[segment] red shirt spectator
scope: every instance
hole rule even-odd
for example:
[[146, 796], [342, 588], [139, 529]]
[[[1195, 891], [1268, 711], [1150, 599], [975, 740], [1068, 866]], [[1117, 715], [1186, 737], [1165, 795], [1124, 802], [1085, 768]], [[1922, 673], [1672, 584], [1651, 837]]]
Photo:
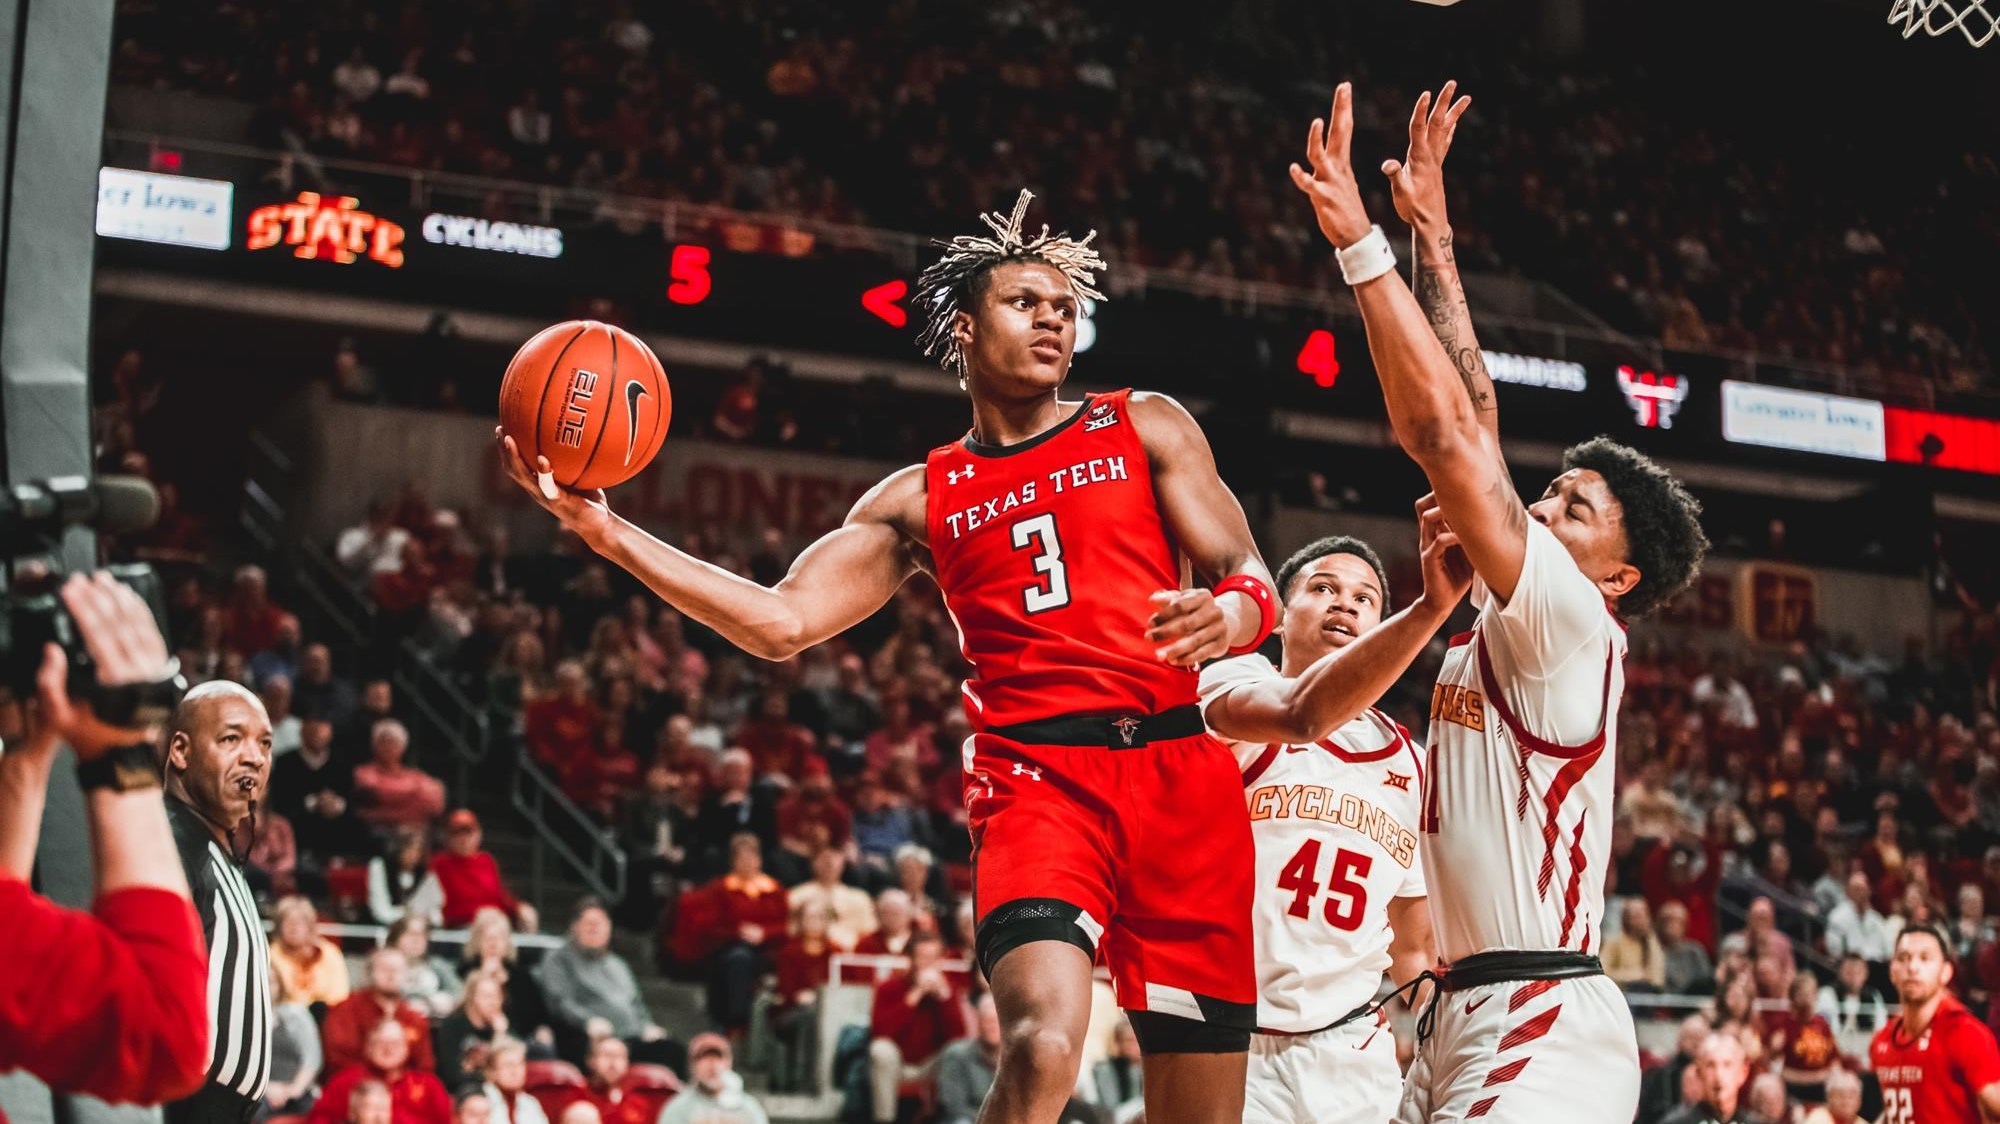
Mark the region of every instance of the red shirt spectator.
[[816, 854], [827, 847], [843, 851], [852, 837], [852, 813], [834, 792], [824, 761], [816, 756], [808, 760], [798, 789], [782, 798], [777, 805], [776, 814], [780, 838], [804, 854]]
[[781, 1008], [792, 1009], [812, 1001], [814, 994], [829, 982], [831, 957], [836, 953], [848, 951], [833, 941], [828, 934], [830, 911], [824, 903], [810, 901], [798, 911], [799, 931], [780, 948], [775, 956], [776, 998]]
[[428, 1019], [423, 1011], [403, 998], [408, 964], [401, 952], [393, 948], [381, 948], [369, 958], [370, 987], [356, 992], [327, 1012], [321, 1030], [326, 1066], [331, 1073], [365, 1061], [375, 1033], [386, 1020], [401, 1026], [405, 1039], [404, 1064], [427, 1073], [436, 1069]]
[[757, 713], [739, 724], [731, 742], [751, 752], [758, 775], [775, 774], [793, 778], [806, 776], [809, 762], [818, 758], [816, 739], [809, 729], [790, 720], [788, 696], [781, 690], [766, 690], [760, 698]]
[[[95, 915], [64, 909], [39, 896], [18, 878], [0, 875], [0, 963], [7, 964], [0, 995], [0, 1069], [25, 1069], [60, 1092], [86, 1092], [111, 1102], [158, 1103], [188, 1095], [204, 1083], [209, 1034], [206, 1000], [207, 959], [200, 922], [186, 898], [158, 888], [136, 887], [110, 892], [95, 902]], [[47, 986], [59, 978], [66, 986]]]
[[732, 871], [711, 883], [716, 909], [710, 924], [708, 946], [712, 949], [736, 940], [762, 947], [773, 946], [784, 939], [789, 918], [788, 899], [785, 889], [761, 869], [761, 849], [753, 836], [739, 835], [731, 844]]
[[431, 869], [443, 892], [442, 918], [448, 928], [468, 927], [481, 908], [495, 907], [517, 921], [523, 930], [533, 930], [536, 925], [523, 917], [523, 905], [509, 890], [492, 855], [480, 849], [482, 841], [481, 827], [475, 814], [468, 809], [458, 809], [448, 818], [446, 850], [432, 857]]
[[269, 600], [265, 572], [257, 566], [244, 566], [236, 572], [232, 593], [224, 608], [223, 639], [229, 648], [248, 656], [276, 646], [285, 611]]
[[629, 1048], [623, 1040], [614, 1036], [606, 1036], [593, 1043], [587, 1061], [587, 1086], [561, 1107], [580, 1099], [587, 1100], [596, 1107], [604, 1124], [653, 1124], [669, 1097], [656, 1088], [636, 1083], [630, 1073]]
[[1722, 866], [1722, 850], [1712, 844], [1699, 848], [1686, 844], [1661, 842], [1643, 860], [1641, 872], [1642, 892], [1656, 913], [1667, 901], [1681, 902], [1688, 912], [1687, 937], [1713, 952], [1716, 947], [1716, 898]]
[[1797, 977], [1792, 985], [1789, 1010], [1768, 1017], [1765, 1027], [1765, 1042], [1769, 1053], [1782, 1059], [1784, 1079], [1790, 1084], [1807, 1085], [1822, 1083], [1839, 1059], [1839, 1045], [1831, 1024], [1817, 1011], [1818, 987], [1816, 980], [1808, 974]]
[[451, 1124], [452, 1112], [451, 1098], [433, 1072], [408, 1068], [409, 1045], [402, 1027], [392, 1020], [381, 1023], [367, 1036], [364, 1060], [338, 1072], [327, 1084], [306, 1119], [307, 1124], [345, 1124], [349, 1117], [349, 1100], [357, 1088], [375, 1081], [387, 1087], [391, 1098], [391, 1118], [394, 1124]]
[[920, 771], [934, 767], [938, 760], [937, 750], [932, 743], [930, 726], [913, 720], [910, 701], [906, 694], [885, 696], [882, 703], [883, 715], [881, 727], [867, 736], [864, 742], [865, 759], [868, 768], [879, 773], [896, 757], [905, 756], [914, 760]]
[[553, 676], [554, 690], [529, 704], [524, 713], [525, 733], [531, 753], [538, 762], [559, 767], [595, 750], [598, 711], [588, 698], [588, 682], [581, 664], [566, 660], [557, 666]]
[[445, 800], [442, 783], [421, 770], [403, 763], [408, 744], [408, 733], [400, 722], [388, 718], [376, 724], [371, 736], [372, 762], [356, 767], [353, 784], [359, 816], [370, 825], [384, 829], [400, 827], [427, 828], [443, 812]]
[[882, 892], [876, 899], [876, 912], [879, 927], [858, 941], [854, 952], [867, 955], [906, 955], [913, 937], [917, 934], [915, 907], [907, 892], [893, 888]]
[[870, 1018], [870, 1038], [888, 1040], [896, 1045], [906, 1066], [923, 1066], [948, 1044], [965, 1035], [967, 1022], [962, 997], [953, 989], [941, 967], [942, 943], [933, 936], [921, 936], [912, 944], [912, 969], [881, 984], [876, 990]]

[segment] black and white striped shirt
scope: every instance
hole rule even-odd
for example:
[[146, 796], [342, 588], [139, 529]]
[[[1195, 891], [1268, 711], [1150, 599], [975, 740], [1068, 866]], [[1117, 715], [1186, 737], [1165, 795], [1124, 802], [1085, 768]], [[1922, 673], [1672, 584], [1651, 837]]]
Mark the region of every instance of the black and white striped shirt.
[[206, 824], [187, 806], [170, 798], [166, 804], [183, 866], [202, 925], [209, 955], [207, 1001], [211, 1030], [208, 1081], [252, 1101], [261, 1100], [271, 1073], [273, 1014], [268, 943], [250, 888], [226, 849], [214, 839]]

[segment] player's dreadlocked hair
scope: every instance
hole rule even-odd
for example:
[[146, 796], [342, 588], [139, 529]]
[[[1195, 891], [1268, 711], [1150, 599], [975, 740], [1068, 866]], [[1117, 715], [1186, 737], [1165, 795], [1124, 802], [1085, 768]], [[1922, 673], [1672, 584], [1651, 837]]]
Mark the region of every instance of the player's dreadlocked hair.
[[1566, 449], [1563, 458], [1564, 470], [1582, 468], [1599, 472], [1621, 507], [1629, 561], [1640, 571], [1640, 580], [1618, 601], [1618, 614], [1630, 620], [1644, 617], [1686, 587], [1693, 579], [1710, 544], [1698, 521], [1703, 507], [1680, 482], [1650, 458], [1604, 435]]
[[1078, 241], [1066, 233], [1052, 236], [1046, 223], [1037, 237], [1023, 238], [1022, 223], [1033, 193], [1023, 188], [1009, 217], [996, 211], [978, 216], [994, 236], [961, 235], [937, 244], [946, 247], [943, 255], [919, 275], [915, 300], [926, 322], [918, 343], [925, 355], [937, 360], [946, 371], [959, 377], [962, 387], [966, 376], [965, 358], [952, 328], [955, 314], [970, 304], [994, 268], [1013, 261], [1038, 261], [1061, 271], [1079, 297], [1103, 302], [1105, 295], [1095, 288], [1096, 271], [1106, 268], [1105, 260], [1089, 246], [1096, 236], [1094, 229]]

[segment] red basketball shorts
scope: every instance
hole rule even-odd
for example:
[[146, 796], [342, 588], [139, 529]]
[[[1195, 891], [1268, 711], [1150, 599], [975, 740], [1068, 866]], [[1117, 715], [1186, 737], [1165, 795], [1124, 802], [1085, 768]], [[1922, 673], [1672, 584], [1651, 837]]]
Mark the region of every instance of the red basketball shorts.
[[1229, 1031], [1254, 1029], [1257, 991], [1251, 917], [1255, 853], [1239, 772], [1228, 748], [1205, 733], [1132, 747], [1028, 745], [994, 733], [978, 733], [965, 743], [965, 795], [972, 841], [979, 959], [988, 976], [1004, 954], [1032, 940], [1062, 940], [1077, 945], [1108, 967], [1121, 1008], [1199, 1021]]

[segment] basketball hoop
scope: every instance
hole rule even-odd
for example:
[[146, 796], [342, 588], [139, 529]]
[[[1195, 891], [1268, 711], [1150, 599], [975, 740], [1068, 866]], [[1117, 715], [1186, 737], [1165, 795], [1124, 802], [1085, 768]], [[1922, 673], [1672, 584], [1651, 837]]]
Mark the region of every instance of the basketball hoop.
[[1985, 0], [1893, 0], [1887, 23], [1902, 25], [1902, 36], [1907, 39], [1922, 32], [1934, 37], [1945, 35], [1954, 29], [1959, 30], [1974, 47], [1981, 47], [2000, 37], [2000, 16], [1988, 11]]

